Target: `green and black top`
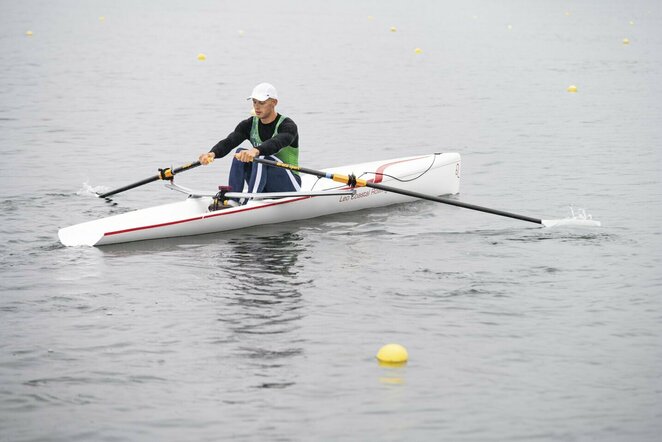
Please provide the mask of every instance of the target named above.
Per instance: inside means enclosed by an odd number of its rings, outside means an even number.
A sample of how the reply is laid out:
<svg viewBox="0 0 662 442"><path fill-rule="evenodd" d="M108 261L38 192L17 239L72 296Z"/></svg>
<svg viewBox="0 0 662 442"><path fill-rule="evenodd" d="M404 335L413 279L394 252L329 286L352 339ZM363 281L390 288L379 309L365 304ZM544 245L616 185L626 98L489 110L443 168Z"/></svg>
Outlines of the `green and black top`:
<svg viewBox="0 0 662 442"><path fill-rule="evenodd" d="M297 126L291 118L277 114L276 119L268 124L264 124L256 117L251 117L240 122L233 131L224 139L218 142L211 150L217 158L224 157L244 141L249 140L253 146L259 149L261 156L274 155L283 162L291 164L298 165L298 153L299 139Z"/></svg>

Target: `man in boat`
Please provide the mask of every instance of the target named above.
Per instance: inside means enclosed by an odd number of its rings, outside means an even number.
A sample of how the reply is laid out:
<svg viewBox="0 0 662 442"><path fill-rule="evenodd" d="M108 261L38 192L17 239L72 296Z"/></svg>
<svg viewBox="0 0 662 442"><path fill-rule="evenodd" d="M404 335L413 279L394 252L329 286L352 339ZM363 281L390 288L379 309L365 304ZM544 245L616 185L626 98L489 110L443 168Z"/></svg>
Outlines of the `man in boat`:
<svg viewBox="0 0 662 442"><path fill-rule="evenodd" d="M248 100L252 100L255 115L240 122L228 136L219 142L208 152L200 155L199 160L203 165L209 164L216 158L222 158L236 148L245 140L249 140L253 148L241 148L237 149L232 160L228 183L233 191L241 192L247 183L249 193L272 192L299 191L301 187L301 179L298 173L285 169L266 166L253 162L253 158L262 157L275 161L298 165L299 140L297 127L293 120L277 113L278 95L274 86L268 83L261 83L254 88ZM226 205L237 205L238 201L228 200Z"/></svg>

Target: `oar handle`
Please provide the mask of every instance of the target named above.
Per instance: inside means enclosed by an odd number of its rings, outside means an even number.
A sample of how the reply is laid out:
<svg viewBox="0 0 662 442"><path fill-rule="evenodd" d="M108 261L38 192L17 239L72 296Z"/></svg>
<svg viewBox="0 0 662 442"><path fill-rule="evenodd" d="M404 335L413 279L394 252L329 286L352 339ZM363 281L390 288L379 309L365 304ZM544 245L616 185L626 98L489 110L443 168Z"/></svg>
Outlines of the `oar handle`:
<svg viewBox="0 0 662 442"><path fill-rule="evenodd" d="M198 160L197 162L183 165L174 169L169 168L159 169L159 174L108 192L102 194L98 194L98 197L105 198L152 182L160 180L172 180L175 174L200 166L201 164Z"/></svg>

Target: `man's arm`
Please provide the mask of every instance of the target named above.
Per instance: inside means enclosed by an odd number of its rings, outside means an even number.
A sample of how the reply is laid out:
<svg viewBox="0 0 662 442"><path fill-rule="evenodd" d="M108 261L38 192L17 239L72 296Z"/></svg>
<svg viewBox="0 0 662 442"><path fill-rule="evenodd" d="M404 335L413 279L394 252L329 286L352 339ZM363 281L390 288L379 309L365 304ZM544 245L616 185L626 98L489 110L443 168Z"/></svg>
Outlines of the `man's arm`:
<svg viewBox="0 0 662 442"><path fill-rule="evenodd" d="M220 158L225 156L238 146L245 140L249 139L252 121L252 117L240 122L233 131L225 138L217 143L210 151L214 153L216 158Z"/></svg>

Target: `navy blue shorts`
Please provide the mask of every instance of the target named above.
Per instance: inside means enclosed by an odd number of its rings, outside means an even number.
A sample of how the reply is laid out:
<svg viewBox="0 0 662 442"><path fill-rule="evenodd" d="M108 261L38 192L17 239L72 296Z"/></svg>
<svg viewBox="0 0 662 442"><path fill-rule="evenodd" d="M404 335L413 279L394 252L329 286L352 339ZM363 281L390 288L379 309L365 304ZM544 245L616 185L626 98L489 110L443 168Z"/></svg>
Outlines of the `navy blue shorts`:
<svg viewBox="0 0 662 442"><path fill-rule="evenodd" d="M232 187L232 191L239 192L244 190L245 185L247 185L247 191L251 193L274 192L299 191L301 188L301 180L300 176L287 169L268 166L258 163L251 162L247 163L242 162L233 157L230 172L228 185ZM279 158L269 155L262 158L280 162ZM245 149L237 149L238 152Z"/></svg>

